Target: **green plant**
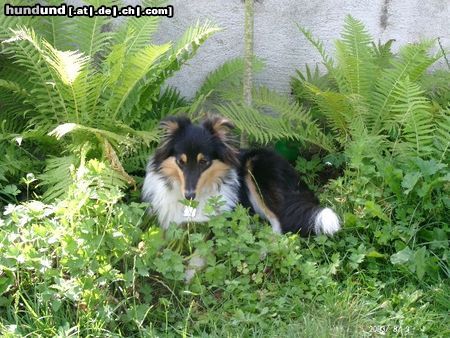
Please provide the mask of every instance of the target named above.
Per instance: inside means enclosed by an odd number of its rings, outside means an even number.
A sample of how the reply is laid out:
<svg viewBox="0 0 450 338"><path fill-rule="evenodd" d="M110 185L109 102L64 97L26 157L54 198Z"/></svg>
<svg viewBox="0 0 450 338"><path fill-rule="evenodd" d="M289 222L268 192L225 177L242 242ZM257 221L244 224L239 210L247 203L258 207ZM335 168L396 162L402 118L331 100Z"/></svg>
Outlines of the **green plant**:
<svg viewBox="0 0 450 338"><path fill-rule="evenodd" d="M359 22L348 18L343 40L339 42L336 61L327 55L321 43L303 30L324 58L326 75L309 66L305 74L299 73L293 83L297 103L263 87L253 88L253 108L248 116L241 100L243 60L231 60L209 75L192 101L184 100L175 89L159 86L175 67L169 49L153 64L148 74L159 69L161 78L145 78L133 88L114 118L106 114L122 104L111 93L123 93L124 88L110 86L115 81L130 81L119 69L121 60L127 64L134 59L123 55L130 38L145 43L147 34L155 29L153 20L126 23L118 31L96 30L106 18L79 18L69 24L88 29L75 34L101 37L94 43L58 33L53 28L64 29L65 18L1 17L0 38L11 39L11 32L3 28L19 25L33 28L14 28L19 40L2 44L4 53L23 46L32 59L39 57L39 68L19 53L16 59L25 62L13 68L9 54L0 54L2 117L0 149L5 156L0 160L0 201L8 207L0 209L0 335L7 337L28 336L229 336L416 336L448 336L449 295L449 179L448 155L450 123L444 80L435 82L421 71L432 60L425 51L426 44L407 46L397 55L389 51L392 42L373 44ZM141 171L148 151L145 136L152 140L154 127L165 114L184 111L197 118L206 110L224 111L253 141L267 142L284 137L321 146L308 151L312 155L298 158L296 167L313 189L320 189L317 183L326 161L341 169L341 176L331 181L319 196L337 209L343 221L343 230L331 239L323 236L300 239L297 235L277 235L256 216L251 216L242 207L212 218L209 223L172 226L163 234L155 219L146 215L147 205L135 202L132 194L125 194L124 174ZM95 112L80 110L77 118L71 87L82 90L77 81L102 91ZM72 84L66 82L59 52L70 39L84 50L65 56L81 60L82 69ZM200 253L207 261L188 286L183 280L191 258ZM56 106L24 99L29 93L46 94L48 88ZM23 70L33 66L32 80L42 75L54 80L50 86L29 82ZM44 158L48 169L36 178L27 172L39 172ZM212 212L222 202L211 199L206 211ZM280 113L281 120L260 114L267 111ZM43 199L36 184L47 184ZM72 120L56 121L64 118L64 104ZM46 134L52 130L64 139L58 140ZM142 89L141 99L133 98L136 88ZM77 100L77 108L93 104ZM106 119L96 124L88 116ZM253 65L257 71L262 64L256 59ZM117 78L111 79L105 69L112 71ZM399 68L409 73L409 77L399 74ZM196 36L202 26L188 34ZM135 35L138 27L147 33ZM445 71L437 78L446 79Z"/></svg>
<svg viewBox="0 0 450 338"><path fill-rule="evenodd" d="M392 263L406 273L415 273L417 278L422 279L427 274L439 280L439 273L448 278L448 244L444 239L448 236L449 226L448 220L449 164L448 150L450 143L449 111L446 106L444 86L437 81L435 89L428 85L433 78L444 78L448 72L441 71L433 75L426 75L425 70L442 55L430 56L429 51L434 41L427 41L401 47L397 55L391 52L392 39L384 44L375 44L361 22L347 16L341 38L336 43L336 59L327 55L322 43L314 38L309 30L299 28L304 35L321 54L326 71L326 75L320 75L317 66L314 72L308 67L304 76L300 71L292 81L293 91L298 101L308 106L312 114L333 137L338 153L328 155L327 159L343 157L345 162L341 164L344 176L330 183L328 194L334 194L335 199L341 203L346 226L364 229L369 233L375 233L377 251L388 250ZM316 157L311 161L300 161L302 171L307 172L309 167L316 167L316 173L324 163Z"/></svg>
<svg viewBox="0 0 450 338"><path fill-rule="evenodd" d="M158 26L159 17L127 18L111 29L112 17L98 16L94 18L82 17L70 19L40 17L27 20L20 18L2 17L2 37L7 37L2 43L0 76L1 96L8 104L1 114L6 137L2 138L0 147L14 148L17 160L23 148L36 154L35 145L45 147L45 157L58 156L47 163L46 174L40 177L43 185L53 188L45 194L47 201L62 195L70 182L70 176L67 168L72 163L78 164L79 155L83 153L90 158L106 158L124 184L133 184L134 180L125 169L123 163L130 162L129 170L143 169L145 165L144 153L148 153L151 143L158 140L157 126L160 118L169 113L174 107L167 109L164 105L184 103L177 92L171 88L163 89L164 82L188 60L194 56L198 48L209 36L218 31L217 27L209 22L199 23L188 29L178 42L159 45L149 43ZM6 163L0 172L9 173L14 169L14 163ZM21 145L7 142L17 137L21 138ZM144 6L159 5L159 1L147 1ZM91 5L100 6L100 2L94 0Z"/></svg>
<svg viewBox="0 0 450 338"><path fill-rule="evenodd" d="M194 118L202 117L207 113L217 113L230 119L241 133L247 134L250 142L264 144L282 139L293 140L306 144L312 144L329 151L335 148L330 138L320 130L309 112L288 97L278 93L264 86L252 86L252 106L247 106L242 97L244 63L242 59L233 59L226 62L214 71L208 74L191 102L191 107L188 112ZM263 67L263 63L256 58L253 62L253 70L258 73Z"/></svg>
<svg viewBox="0 0 450 338"><path fill-rule="evenodd" d="M314 116L322 121L326 129L332 133L339 149L345 152L354 147L363 147L354 143L361 142L372 143L372 148L376 151L367 151L364 156L369 157L381 151L388 151L395 157L428 156L435 150L432 145L434 136L443 130L448 130L448 125L434 114L431 103L420 86L420 80L426 78L425 70L442 55L430 56L427 54L434 42L427 41L402 47L396 56L390 50L392 39L385 44L374 44L362 23L349 16L347 16L341 39L336 42L336 61L327 55L322 44L314 39L310 31L300 28L305 37L317 48L323 59L328 74L320 76L317 67L313 74L308 67L306 76L299 72L292 82L294 94L300 102L307 101ZM366 135L366 141L362 140L362 135Z"/></svg>
<svg viewBox="0 0 450 338"><path fill-rule="evenodd" d="M395 247L387 247L385 230L394 234L388 239L394 241L413 232L405 226L380 230L374 236L359 229L349 229L332 241L323 236L301 239L296 235L276 236L269 227L250 215L242 208L213 217L208 224L187 224L185 228L172 225L165 234L150 220L150 227L143 228L146 205L122 202L123 192L103 181L102 171L111 169L103 162L91 159L73 172L73 181L64 199L55 203L47 204L34 200L6 207L0 222L0 334L5 335L91 335L95 336L166 335L185 332L194 335L208 334L214 336L227 334L247 335L255 333L273 336L280 332L302 332L306 335L331 334L342 336L370 331L373 326L396 326L415 334L432 335L445 329L446 284L427 285L434 279L430 276L427 250L419 248L404 248L395 254ZM194 251L207 259L205 268L196 274L190 285L183 284L184 273ZM413 273L422 276L423 283L402 276ZM220 201L212 199L207 207L212 212ZM434 241L436 247L445 243Z"/></svg>

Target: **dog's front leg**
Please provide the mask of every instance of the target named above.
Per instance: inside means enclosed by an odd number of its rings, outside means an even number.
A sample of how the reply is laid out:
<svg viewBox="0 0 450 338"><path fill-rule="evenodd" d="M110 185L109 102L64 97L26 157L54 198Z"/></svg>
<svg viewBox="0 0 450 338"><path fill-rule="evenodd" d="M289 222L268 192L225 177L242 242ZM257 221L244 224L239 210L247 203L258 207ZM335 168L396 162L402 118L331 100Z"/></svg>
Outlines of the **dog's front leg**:
<svg viewBox="0 0 450 338"><path fill-rule="evenodd" d="M201 271L206 265L206 260L204 257L200 256L199 251L195 250L190 259L187 268L185 272L185 282L186 284L190 284L190 283L197 272Z"/></svg>

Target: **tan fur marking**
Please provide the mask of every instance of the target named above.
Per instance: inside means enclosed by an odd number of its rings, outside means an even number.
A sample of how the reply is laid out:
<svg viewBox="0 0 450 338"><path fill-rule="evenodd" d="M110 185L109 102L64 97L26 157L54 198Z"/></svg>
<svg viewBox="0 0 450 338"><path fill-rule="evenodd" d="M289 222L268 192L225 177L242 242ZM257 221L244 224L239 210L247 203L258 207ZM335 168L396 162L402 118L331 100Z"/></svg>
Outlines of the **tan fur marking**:
<svg viewBox="0 0 450 338"><path fill-rule="evenodd" d="M202 153L198 153L197 158L197 162L200 162L203 158L204 160L204 155Z"/></svg>
<svg viewBox="0 0 450 338"><path fill-rule="evenodd" d="M182 171L176 163L176 161L175 157L171 156L165 160L161 163L161 170L164 175L171 178L176 181L180 182L181 192L184 197L185 182L184 177L184 176Z"/></svg>
<svg viewBox="0 0 450 338"><path fill-rule="evenodd" d="M181 160L185 163L187 163L187 155L185 154L181 154L180 157Z"/></svg>
<svg viewBox="0 0 450 338"><path fill-rule="evenodd" d="M228 139L228 134L230 130L230 126L232 126L232 122L227 119L221 117L217 117L213 119L213 128L216 133L218 137L225 141L229 140Z"/></svg>
<svg viewBox="0 0 450 338"><path fill-rule="evenodd" d="M213 160L209 168L204 171L200 176L199 180L197 184L196 192L197 194L201 193L205 189L207 189L213 185L219 183L219 179L227 174L231 167L228 165L218 160Z"/></svg>
<svg viewBox="0 0 450 338"><path fill-rule="evenodd" d="M178 122L174 121L163 121L161 124L164 129L165 129L166 133L171 134L175 132L179 127L179 126Z"/></svg>
<svg viewBox="0 0 450 338"><path fill-rule="evenodd" d="M262 198L261 193L257 187L255 183L253 178L253 174L251 173L252 167L250 160L246 163L246 165L247 173L245 179L248 188L250 193L254 198L254 199L258 206L263 212L265 216L268 220L273 219L277 219L276 215L270 210L264 202Z"/></svg>

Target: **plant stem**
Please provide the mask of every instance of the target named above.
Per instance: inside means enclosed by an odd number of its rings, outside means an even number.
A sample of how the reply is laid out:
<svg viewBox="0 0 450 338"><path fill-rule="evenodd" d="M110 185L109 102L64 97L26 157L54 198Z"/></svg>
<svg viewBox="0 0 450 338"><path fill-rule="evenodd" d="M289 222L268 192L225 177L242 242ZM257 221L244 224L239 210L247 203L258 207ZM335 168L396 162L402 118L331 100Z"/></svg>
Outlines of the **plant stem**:
<svg viewBox="0 0 450 338"><path fill-rule="evenodd" d="M253 45L254 21L254 9L253 4L254 0L245 0L245 14L244 37L244 69L243 90L243 94L244 104L250 107L252 106L252 77ZM240 145L242 149L248 146L248 142L246 133L244 131L241 135Z"/></svg>
<svg viewBox="0 0 450 338"><path fill-rule="evenodd" d="M438 43L440 48L442 52L448 68L450 69L450 63L447 57L447 55L442 45L440 37L438 37Z"/></svg>

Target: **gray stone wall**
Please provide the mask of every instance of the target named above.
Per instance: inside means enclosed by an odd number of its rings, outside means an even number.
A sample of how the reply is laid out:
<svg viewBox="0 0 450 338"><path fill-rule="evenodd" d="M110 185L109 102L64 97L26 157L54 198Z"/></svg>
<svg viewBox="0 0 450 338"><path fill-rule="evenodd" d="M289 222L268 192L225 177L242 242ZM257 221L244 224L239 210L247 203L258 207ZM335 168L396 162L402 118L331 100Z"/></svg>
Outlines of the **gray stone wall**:
<svg viewBox="0 0 450 338"><path fill-rule="evenodd" d="M333 53L333 43L341 31L345 16L349 14L363 21L375 40L385 41L392 38L396 40L395 47L405 43L417 41L424 38L433 38L440 37L445 48L450 50L450 0L280 0L258 0L255 4L255 54L264 60L266 64L265 70L257 76L256 81L283 92L289 92L289 79L294 73L296 68L303 68L305 63L314 64L321 61L319 56L312 46L306 41L296 27L297 23L312 30L316 36L322 40L329 52ZM196 57L170 80L170 84L179 88L181 93L189 97L193 95L207 73L213 70L228 59L242 55L243 51L243 31L244 5L242 0L174 0L168 2L174 6L174 18L163 18L158 34L158 41L176 40L190 26L198 19L210 19L224 29L215 35L200 48ZM138 3L136 0L129 3Z"/></svg>

